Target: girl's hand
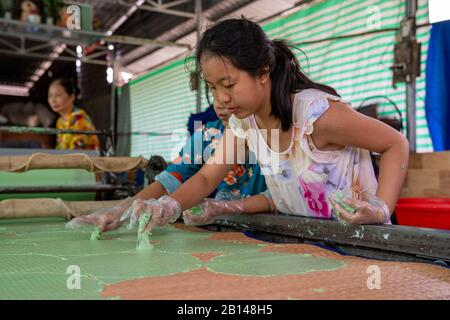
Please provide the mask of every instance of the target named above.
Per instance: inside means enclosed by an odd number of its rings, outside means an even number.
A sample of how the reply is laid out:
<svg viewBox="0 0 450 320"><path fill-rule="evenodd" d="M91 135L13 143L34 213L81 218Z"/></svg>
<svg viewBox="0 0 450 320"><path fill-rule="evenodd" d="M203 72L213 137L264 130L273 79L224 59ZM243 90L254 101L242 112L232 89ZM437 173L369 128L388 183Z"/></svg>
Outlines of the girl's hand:
<svg viewBox="0 0 450 320"><path fill-rule="evenodd" d="M120 219L120 215L123 210L118 207L114 207L108 209L104 208L97 210L89 215L77 217L72 220L66 224L66 228L74 230L83 228L83 227L91 225L99 227L100 232L104 232L118 228L121 224Z"/></svg>
<svg viewBox="0 0 450 320"><path fill-rule="evenodd" d="M176 200L166 195L158 199L153 199L145 200L138 198L134 201L130 209L122 216L121 221L126 220L130 215L130 223L128 227L130 229L134 227L142 215L146 213L151 215L150 221L145 228L143 232L151 232L156 227L161 227L174 222L180 217L182 211L181 206Z"/></svg>
<svg viewBox="0 0 450 320"><path fill-rule="evenodd" d="M124 213L130 206L134 198L127 198L119 205L115 206L111 208L103 208L99 209L88 215L82 216L77 217L73 219L66 224L66 228L74 230L82 228L86 226L94 225L94 226L98 227L100 232L104 232L116 229L120 227L122 223L121 217Z"/></svg>
<svg viewBox="0 0 450 320"><path fill-rule="evenodd" d="M220 217L225 215L236 214L242 213L244 209L244 203L243 199L229 201L225 200L206 199L198 205L191 208L191 209L183 211L183 220L186 225L193 225L193 226L210 224Z"/></svg>
<svg viewBox="0 0 450 320"><path fill-rule="evenodd" d="M360 200L351 198L344 198L343 202L345 206L342 205L332 197L329 199L333 207L338 220L345 225L348 224L354 225L367 224L382 224L390 222L390 212L385 202L375 196L369 196L369 199ZM354 212L350 212L348 207L354 208Z"/></svg>

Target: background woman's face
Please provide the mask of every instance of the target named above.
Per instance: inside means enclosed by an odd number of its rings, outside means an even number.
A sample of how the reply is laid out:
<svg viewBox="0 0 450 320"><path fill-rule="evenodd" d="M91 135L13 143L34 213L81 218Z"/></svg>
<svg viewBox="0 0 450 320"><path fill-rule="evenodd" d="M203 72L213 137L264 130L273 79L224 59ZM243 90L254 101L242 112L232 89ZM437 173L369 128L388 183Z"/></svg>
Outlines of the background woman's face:
<svg viewBox="0 0 450 320"><path fill-rule="evenodd" d="M50 85L48 95L48 102L52 110L62 115L64 115L72 111L75 98L73 94L69 95L63 86L56 82Z"/></svg>

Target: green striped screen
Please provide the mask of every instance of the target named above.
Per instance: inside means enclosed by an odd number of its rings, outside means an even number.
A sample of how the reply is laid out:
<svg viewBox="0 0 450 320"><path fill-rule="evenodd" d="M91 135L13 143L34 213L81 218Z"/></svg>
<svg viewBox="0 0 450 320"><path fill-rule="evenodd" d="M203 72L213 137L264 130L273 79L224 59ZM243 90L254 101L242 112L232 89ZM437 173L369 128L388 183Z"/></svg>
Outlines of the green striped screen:
<svg viewBox="0 0 450 320"><path fill-rule="evenodd" d="M285 38L296 44L308 55L308 62L301 52L296 53L305 71L313 80L334 86L345 100L350 101L355 108L367 97L378 95L385 95L395 102L402 112L402 116L405 122L406 89L404 84L399 84L395 90L392 86L392 73L389 68L393 62L393 48L395 40L395 32L385 32L337 40L328 40L312 44L301 44L308 41L319 40L344 35L370 31L369 17L378 9L380 20L379 29L398 27L405 10L403 0L348 1L329 0L313 2L289 16L279 17L262 26L271 38ZM171 62L130 83L131 121L132 132L131 147L132 156L157 154L172 160L185 141L187 134L186 124L190 113L195 112L196 98L189 88L189 75L185 70L183 58ZM432 151L432 146L427 127L424 109L425 89L425 65L428 47L429 27L418 29L418 38L422 45L422 76L417 79L417 150L421 152ZM426 23L428 19L428 0L419 0L418 24ZM386 102L382 102L381 107L381 115L390 115L396 111ZM168 133L173 135L154 135L141 133L150 131L160 134ZM202 96L202 110L208 105Z"/></svg>
<svg viewBox="0 0 450 320"><path fill-rule="evenodd" d="M366 98L377 95L387 96L396 103L400 110L406 128L406 86L399 83L396 90L392 86L392 72L389 67L393 64L393 51L395 40L395 32L384 32L349 38L325 41L311 44L305 42L324 39L346 35L366 32L377 29L397 28L404 15L405 9L403 0L381 0L369 1L351 0L347 1L335 0L317 1L288 16L270 22L263 26L270 38L284 38L295 44L307 55L308 59L298 50L296 54L305 71L313 80L333 86L345 100L350 101L355 108ZM422 71L421 77L417 79L417 150L421 152L432 151L432 144L430 139L424 111L425 87L425 66L428 48L429 32L429 26L418 29L417 36L422 45L421 67ZM418 24L428 23L428 0L419 0L419 6L417 16ZM373 99L380 102L380 115L389 116L397 112L388 102L381 99ZM374 13L379 14L379 25L372 25Z"/></svg>
<svg viewBox="0 0 450 320"><path fill-rule="evenodd" d="M189 74L185 69L184 58L172 62L165 66L161 67L130 83L131 137L131 155L149 157L156 154L163 156L166 160L173 160L188 138L187 123L190 114L196 112L196 94L190 90L189 81ZM206 98L202 98L202 110L207 107Z"/></svg>

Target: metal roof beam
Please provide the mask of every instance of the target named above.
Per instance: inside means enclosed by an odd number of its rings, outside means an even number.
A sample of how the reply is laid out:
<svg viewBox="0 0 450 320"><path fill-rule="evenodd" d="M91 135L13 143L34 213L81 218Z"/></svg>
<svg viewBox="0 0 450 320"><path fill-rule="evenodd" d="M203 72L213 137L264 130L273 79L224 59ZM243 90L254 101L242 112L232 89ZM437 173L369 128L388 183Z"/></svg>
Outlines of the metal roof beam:
<svg viewBox="0 0 450 320"><path fill-rule="evenodd" d="M1 38L0 39L0 43L1 43L10 48L14 50L19 50L21 49L10 42Z"/></svg>
<svg viewBox="0 0 450 320"><path fill-rule="evenodd" d="M40 44L26 49L26 51L30 52L35 51L36 51L50 47L53 47L53 44L51 43L42 43L44 44Z"/></svg>
<svg viewBox="0 0 450 320"><path fill-rule="evenodd" d="M147 1L148 5L143 5L138 7L137 9L146 11L162 13L171 15L180 16L188 18L195 18L195 14L178 10L168 9L173 6L170 4L163 5L162 3L157 3L153 1ZM128 7L135 7L136 5L131 3L127 3L121 0L99 0L97 1L108 3L115 4ZM180 0L178 4L182 3L187 2L187 0ZM72 2L70 3L77 4L82 4L79 2Z"/></svg>
<svg viewBox="0 0 450 320"><path fill-rule="evenodd" d="M0 49L0 53L7 55L13 56L17 56L18 55L31 58L35 58L54 61L52 60L58 60L70 62L74 62L78 59L77 58L68 57L64 56L59 56L55 58L50 55L28 52L13 51L2 49ZM86 57L84 57L79 59L80 60L84 63L86 63L98 65L107 65L106 61L90 59Z"/></svg>
<svg viewBox="0 0 450 320"><path fill-rule="evenodd" d="M0 35L19 38L22 39L26 38L44 42L58 43L62 43L74 45L78 45L82 44L87 45L103 40L106 42L128 44L142 46L140 45L150 44L160 47L164 47L168 46L184 48L190 48L190 44L185 44L167 41L162 41L143 38L115 35L107 37L104 33L92 31L80 30L71 30L59 27L44 25L40 24L38 25L25 23L17 21L8 20L0 18Z"/></svg>
<svg viewBox="0 0 450 320"><path fill-rule="evenodd" d="M176 1L173 1L169 3L163 4L161 4L161 7L166 9L169 8L182 4L193 1L191 0L180 0Z"/></svg>
<svg viewBox="0 0 450 320"><path fill-rule="evenodd" d="M154 12L162 13L171 15L180 16L188 18L195 18L195 14L193 13L185 12L177 10L169 9L167 9L161 6L155 6L143 5L138 9L142 10Z"/></svg>
<svg viewBox="0 0 450 320"><path fill-rule="evenodd" d="M179 43L167 41L154 40L142 38L131 37L127 36L113 35L112 36L103 38L106 42L119 43L133 45L137 45L139 46L148 44L160 47L171 47L188 48L192 47L188 44Z"/></svg>

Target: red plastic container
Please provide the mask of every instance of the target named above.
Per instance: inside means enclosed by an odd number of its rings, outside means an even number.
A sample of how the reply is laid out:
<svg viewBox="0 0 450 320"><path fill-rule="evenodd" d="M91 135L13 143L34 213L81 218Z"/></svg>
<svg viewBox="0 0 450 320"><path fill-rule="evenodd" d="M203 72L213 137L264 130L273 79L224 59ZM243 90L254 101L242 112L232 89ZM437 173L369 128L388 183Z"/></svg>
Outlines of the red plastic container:
<svg viewBox="0 0 450 320"><path fill-rule="evenodd" d="M450 198L401 198L397 203L395 212L398 224L401 225L429 228L450 230Z"/></svg>

